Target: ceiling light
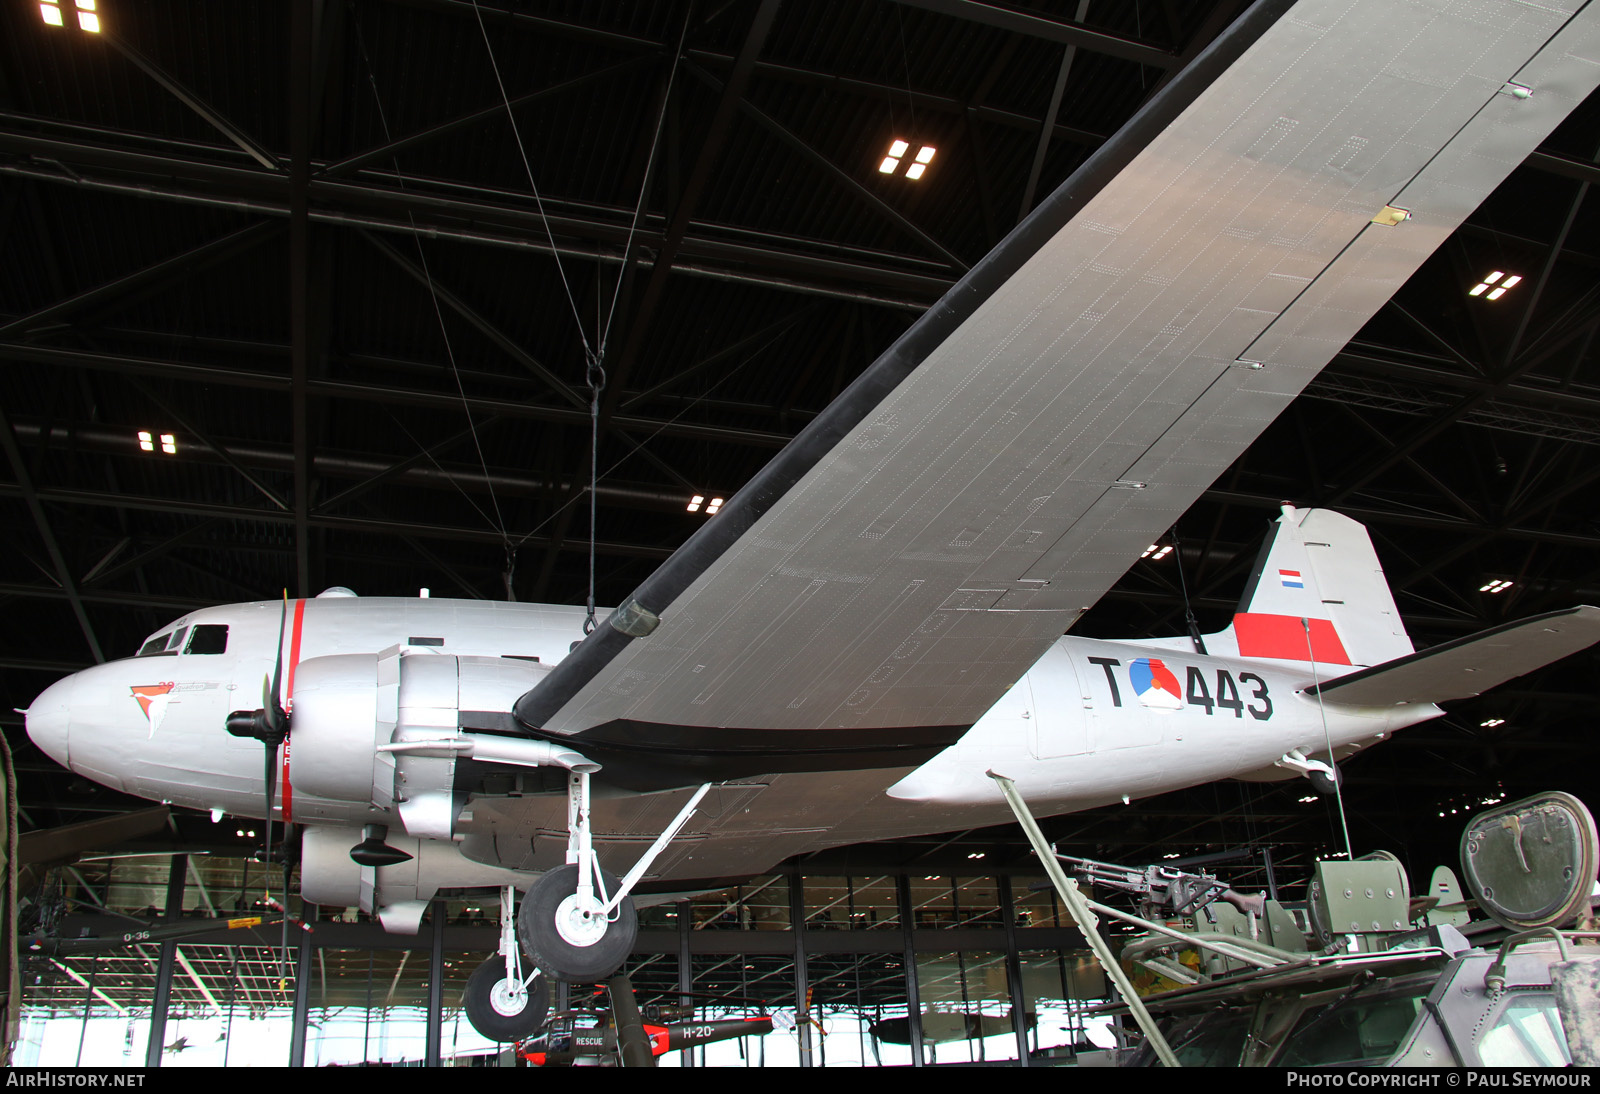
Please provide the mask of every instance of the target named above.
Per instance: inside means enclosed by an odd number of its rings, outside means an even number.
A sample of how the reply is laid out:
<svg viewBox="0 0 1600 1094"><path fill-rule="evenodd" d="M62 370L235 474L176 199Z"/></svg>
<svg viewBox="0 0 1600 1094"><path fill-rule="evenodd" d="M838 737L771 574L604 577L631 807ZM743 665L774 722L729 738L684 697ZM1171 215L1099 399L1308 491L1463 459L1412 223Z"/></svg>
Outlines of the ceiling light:
<svg viewBox="0 0 1600 1094"><path fill-rule="evenodd" d="M708 516L717 513L723 503L723 499L718 497L713 499L707 504L705 512Z"/></svg>
<svg viewBox="0 0 1600 1094"><path fill-rule="evenodd" d="M1504 295L1506 291L1518 284L1523 278L1519 275L1506 275L1504 271L1497 270L1490 273L1479 283L1469 290L1469 296L1476 297L1487 293L1486 299L1495 300Z"/></svg>
<svg viewBox="0 0 1600 1094"><path fill-rule="evenodd" d="M688 504L687 509L688 512L698 512L704 500L703 495L694 495Z"/></svg>
<svg viewBox="0 0 1600 1094"><path fill-rule="evenodd" d="M893 140L878 169L880 173L892 175L896 173L910 149L910 142L898 138ZM907 166L904 177L910 180L917 180L923 176L936 153L935 146L923 145L916 154L915 161Z"/></svg>
<svg viewBox="0 0 1600 1094"><path fill-rule="evenodd" d="M101 29L100 21L97 13L97 0L75 0L76 13L79 27L84 31L91 33L99 33ZM65 26L65 20L63 12L64 0L41 0L39 5L42 18L46 24L54 26Z"/></svg>
<svg viewBox="0 0 1600 1094"><path fill-rule="evenodd" d="M164 433L157 436L148 431L141 430L136 433L139 448L144 452L154 452L158 443L162 452L169 455L175 455L177 451L175 435L170 433Z"/></svg>
<svg viewBox="0 0 1600 1094"><path fill-rule="evenodd" d="M1487 593L1496 594L1504 591L1512 587L1513 582L1509 580L1499 579L1494 579L1485 584L1480 587L1479 591Z"/></svg>
<svg viewBox="0 0 1600 1094"><path fill-rule="evenodd" d="M1480 723L1480 727L1490 728L1505 724L1505 719L1499 718L1489 718Z"/></svg>

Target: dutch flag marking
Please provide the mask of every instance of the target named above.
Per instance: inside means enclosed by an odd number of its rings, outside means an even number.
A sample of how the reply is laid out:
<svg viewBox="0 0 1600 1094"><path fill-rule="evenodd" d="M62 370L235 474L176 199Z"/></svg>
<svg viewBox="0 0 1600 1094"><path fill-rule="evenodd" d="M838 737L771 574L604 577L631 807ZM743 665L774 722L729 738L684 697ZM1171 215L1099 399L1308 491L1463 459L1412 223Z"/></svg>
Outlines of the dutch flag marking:
<svg viewBox="0 0 1600 1094"><path fill-rule="evenodd" d="M1301 589L1305 587L1303 581L1301 571L1286 570L1280 569L1278 572L1281 583L1283 587Z"/></svg>

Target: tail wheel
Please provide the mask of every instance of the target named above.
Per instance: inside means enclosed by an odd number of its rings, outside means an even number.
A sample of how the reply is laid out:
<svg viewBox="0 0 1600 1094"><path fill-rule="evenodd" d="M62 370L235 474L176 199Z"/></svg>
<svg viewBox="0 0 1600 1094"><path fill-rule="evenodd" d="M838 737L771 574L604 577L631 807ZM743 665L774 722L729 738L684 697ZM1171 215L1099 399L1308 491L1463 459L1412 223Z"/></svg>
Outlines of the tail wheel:
<svg viewBox="0 0 1600 1094"><path fill-rule="evenodd" d="M593 901L585 902L578 896L578 866L568 864L545 874L528 889L517 917L518 937L527 958L549 978L576 983L598 983L605 980L620 968L632 950L638 931L637 915L631 897L624 898L609 918L601 908L598 892ZM620 882L613 876L601 870L605 891L615 892Z"/></svg>
<svg viewBox="0 0 1600 1094"><path fill-rule="evenodd" d="M1342 773L1338 767L1334 766L1331 778L1327 773L1316 771L1308 772L1306 776L1314 791L1321 796L1332 796L1342 784Z"/></svg>
<svg viewBox="0 0 1600 1094"><path fill-rule="evenodd" d="M550 994L546 977L536 977L522 989L506 979L506 959L497 954L479 966L468 979L465 992L464 1005L469 1021L475 1030L487 1039L499 1042L517 1042L529 1038L544 1026L549 1010Z"/></svg>

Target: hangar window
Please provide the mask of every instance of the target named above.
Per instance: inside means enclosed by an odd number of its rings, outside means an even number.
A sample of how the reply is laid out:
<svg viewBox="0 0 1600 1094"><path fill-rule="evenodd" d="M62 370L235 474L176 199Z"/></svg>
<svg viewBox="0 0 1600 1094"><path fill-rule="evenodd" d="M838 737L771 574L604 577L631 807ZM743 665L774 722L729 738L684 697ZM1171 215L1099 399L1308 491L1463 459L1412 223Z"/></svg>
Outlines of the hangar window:
<svg viewBox="0 0 1600 1094"><path fill-rule="evenodd" d="M228 625L195 625L190 636L185 652L189 654L221 654L226 652L228 636Z"/></svg>

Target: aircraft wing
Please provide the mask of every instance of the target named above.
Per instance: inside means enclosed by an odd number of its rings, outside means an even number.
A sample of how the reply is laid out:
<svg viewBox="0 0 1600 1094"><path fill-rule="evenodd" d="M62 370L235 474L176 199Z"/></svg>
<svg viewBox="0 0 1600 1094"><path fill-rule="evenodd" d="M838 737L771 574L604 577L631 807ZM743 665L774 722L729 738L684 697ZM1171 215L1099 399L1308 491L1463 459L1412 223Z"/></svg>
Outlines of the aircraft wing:
<svg viewBox="0 0 1600 1094"><path fill-rule="evenodd" d="M1600 80L1600 0L1260 0L966 276L514 708L518 723L536 735L570 740L622 784L643 788L746 774L918 764L960 736L1171 525L1446 238Z"/></svg>
<svg viewBox="0 0 1600 1094"><path fill-rule="evenodd" d="M1311 696L1320 693L1327 703L1348 706L1377 707L1417 703L1435 703L1478 695L1491 688L1600 642L1600 608L1586 605L1531 617L1449 642L1306 689Z"/></svg>

